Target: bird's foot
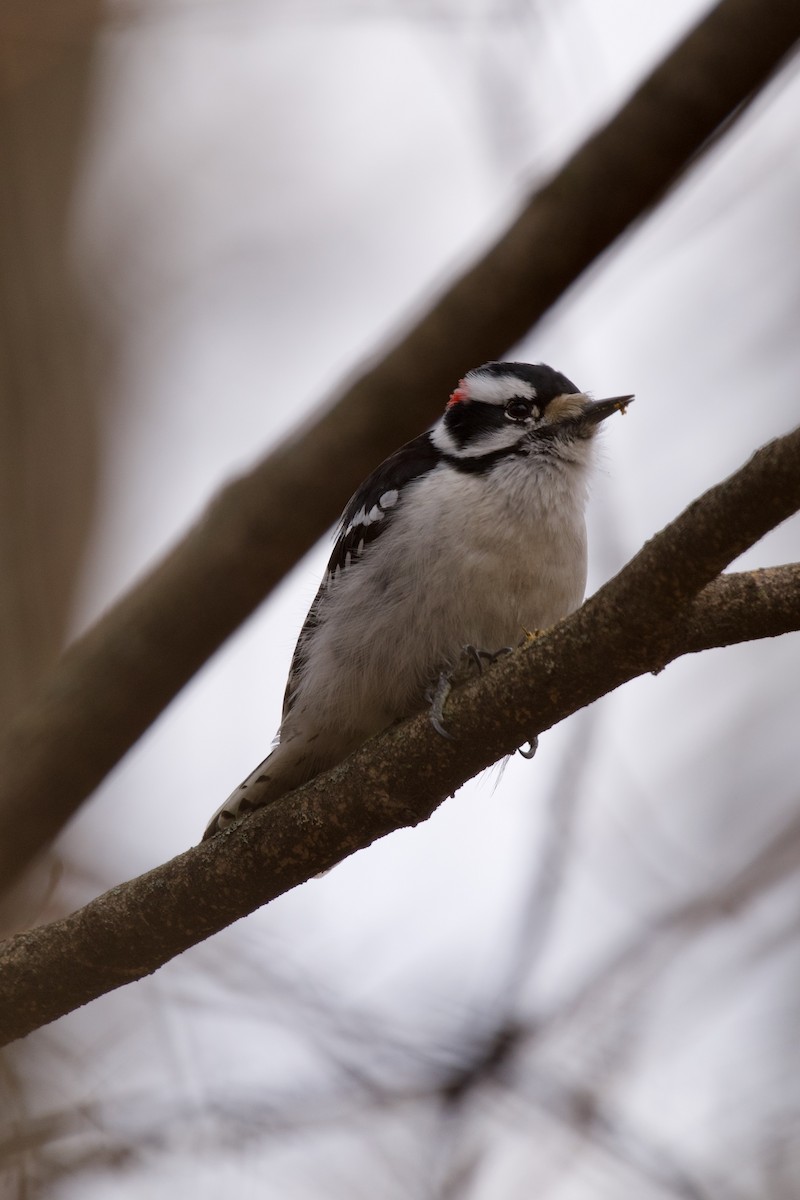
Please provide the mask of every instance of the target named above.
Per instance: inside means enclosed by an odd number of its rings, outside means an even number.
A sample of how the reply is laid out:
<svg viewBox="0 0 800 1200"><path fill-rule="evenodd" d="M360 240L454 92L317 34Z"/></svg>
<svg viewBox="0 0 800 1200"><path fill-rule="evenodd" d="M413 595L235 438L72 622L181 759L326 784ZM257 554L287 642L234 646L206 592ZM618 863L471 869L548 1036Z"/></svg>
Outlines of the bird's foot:
<svg viewBox="0 0 800 1200"><path fill-rule="evenodd" d="M502 657L513 652L514 647L510 646L504 646L492 652L470 646L464 648L463 653L476 656L478 664L477 673L481 675L484 661L490 666Z"/></svg>
<svg viewBox="0 0 800 1200"><path fill-rule="evenodd" d="M430 703L429 718L433 727L440 736L451 741L456 740L444 724L444 707L456 682L462 682L470 673L479 676L483 673L484 664L490 665L506 654L510 653L513 648L507 645L495 651L488 651L469 644L462 648L460 664L457 668L441 672L436 687L426 694L426 699Z"/></svg>
<svg viewBox="0 0 800 1200"><path fill-rule="evenodd" d="M435 731L445 740L456 741L454 737L446 728L443 723L444 707L452 689L453 685L451 672L441 672L435 688L426 693L426 700L430 702L429 715L429 720Z"/></svg>

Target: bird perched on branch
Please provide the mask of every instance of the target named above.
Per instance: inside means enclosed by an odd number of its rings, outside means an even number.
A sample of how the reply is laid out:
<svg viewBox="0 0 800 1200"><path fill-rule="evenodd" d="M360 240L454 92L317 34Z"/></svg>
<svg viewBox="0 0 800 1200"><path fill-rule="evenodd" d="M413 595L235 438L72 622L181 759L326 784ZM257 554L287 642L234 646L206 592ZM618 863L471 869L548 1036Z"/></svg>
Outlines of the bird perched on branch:
<svg viewBox="0 0 800 1200"><path fill-rule="evenodd" d="M276 747L214 814L203 837L210 837L257 807L267 804L335 765L375 733L420 708L435 688L432 722L443 735L442 703L466 650L475 664L520 641L525 632L549 627L581 605L586 581L586 538L584 512L595 433L602 421L631 402L632 395L593 401L562 374L541 363L491 362L469 372L451 395L444 412L433 427L392 454L363 482L344 510L327 570L301 631L290 668Z"/></svg>

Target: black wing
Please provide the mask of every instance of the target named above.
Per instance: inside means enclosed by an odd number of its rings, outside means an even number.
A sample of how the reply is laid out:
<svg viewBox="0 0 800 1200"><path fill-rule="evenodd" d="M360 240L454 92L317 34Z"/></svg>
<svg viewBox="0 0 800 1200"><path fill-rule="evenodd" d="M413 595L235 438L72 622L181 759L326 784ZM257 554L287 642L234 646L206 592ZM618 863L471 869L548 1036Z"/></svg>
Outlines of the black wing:
<svg viewBox="0 0 800 1200"><path fill-rule="evenodd" d="M318 623L318 611L325 594L337 574L350 568L360 557L366 547L385 531L402 502L404 488L412 481L428 473L442 460L427 431L403 446L391 455L368 476L351 498L344 510L338 526L334 547L322 582L301 630L294 653L285 692L283 714L284 720L290 711L297 681L305 662L310 639Z"/></svg>
<svg viewBox="0 0 800 1200"><path fill-rule="evenodd" d="M363 551L365 546L376 539L388 526L402 499L404 488L411 482L432 470L441 459L441 454L432 443L430 434L426 432L403 446L391 455L367 477L348 502L338 526L335 544L327 569L330 578L339 570L346 569Z"/></svg>

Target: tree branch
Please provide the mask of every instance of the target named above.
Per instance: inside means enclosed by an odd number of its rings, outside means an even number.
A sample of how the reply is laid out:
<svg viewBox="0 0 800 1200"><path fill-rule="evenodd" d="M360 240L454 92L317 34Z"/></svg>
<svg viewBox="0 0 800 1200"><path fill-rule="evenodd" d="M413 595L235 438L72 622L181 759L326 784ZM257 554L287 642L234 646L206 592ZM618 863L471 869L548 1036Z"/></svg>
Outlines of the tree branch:
<svg viewBox="0 0 800 1200"><path fill-rule="evenodd" d="M800 564L725 578L714 578L725 565L800 506L800 429L763 447L733 476L710 490L647 544L632 561L573 615L505 659L453 696L446 717L456 743L437 737L424 713L381 734L328 774L258 812L239 825L126 884L114 888L68 918L15 936L0 947L0 1044L17 1038L99 995L148 974L170 958L392 830L424 821L463 782L518 745L633 677L659 669L679 655L800 627Z"/></svg>
<svg viewBox="0 0 800 1200"><path fill-rule="evenodd" d="M777 637L797 630L800 611L800 562L745 572L723 575L705 587L672 628L674 640L670 648L668 661L685 654L767 638Z"/></svg>
<svg viewBox="0 0 800 1200"><path fill-rule="evenodd" d="M67 651L46 689L7 731L0 747L0 881L10 881L57 831L188 680L330 524L355 486L381 458L433 419L454 380L477 362L499 356L524 334L587 267L678 179L724 123L730 124L747 100L767 81L800 36L800 8L783 0L723 0L648 78L616 117L583 145L561 172L535 195L496 245L455 283L385 357L342 392L303 436L292 437L249 473L222 489L201 520L157 567Z"/></svg>

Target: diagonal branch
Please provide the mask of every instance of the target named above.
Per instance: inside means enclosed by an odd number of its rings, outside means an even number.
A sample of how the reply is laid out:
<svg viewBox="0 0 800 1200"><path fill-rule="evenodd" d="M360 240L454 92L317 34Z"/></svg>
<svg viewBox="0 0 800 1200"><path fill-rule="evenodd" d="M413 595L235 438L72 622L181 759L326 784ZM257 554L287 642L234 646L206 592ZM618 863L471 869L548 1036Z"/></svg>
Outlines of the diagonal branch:
<svg viewBox="0 0 800 1200"><path fill-rule="evenodd" d="M639 554L576 613L501 662L454 696L447 715L456 743L437 737L424 713L383 733L329 773L257 813L238 826L126 884L118 886L64 920L12 937L0 949L0 1043L14 1039L99 995L149 973L175 955L394 829L419 823L466 780L515 747L633 677L659 669L678 656L704 648L800 628L800 564L737 576L716 578L726 564L800 506L800 429L763 447L737 473L702 496L643 548Z"/></svg>
<svg viewBox="0 0 800 1200"><path fill-rule="evenodd" d="M10 881L50 839L181 688L334 519L347 496L378 460L431 421L455 379L475 363L501 355L520 338L586 269L683 174L722 126L726 127L772 75L800 35L800 6L780 0L723 0L641 85L617 116L585 143L557 176L535 194L505 234L382 359L338 395L303 435L292 437L246 475L225 487L181 542L90 631L67 651L44 693L7 731L0 747L0 881Z"/></svg>

